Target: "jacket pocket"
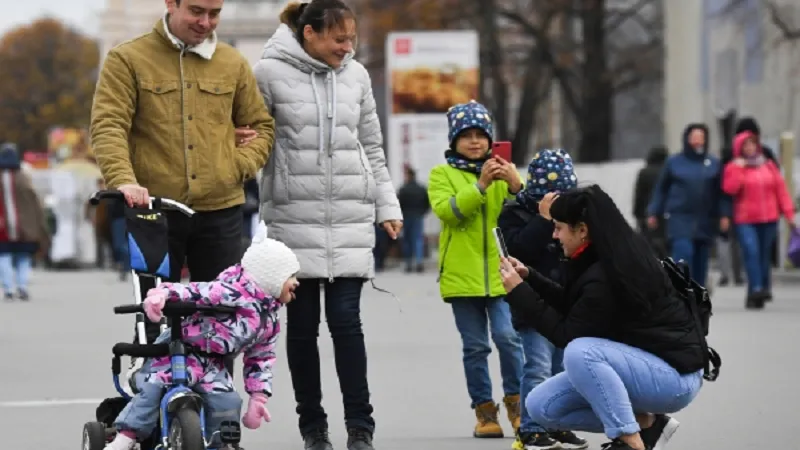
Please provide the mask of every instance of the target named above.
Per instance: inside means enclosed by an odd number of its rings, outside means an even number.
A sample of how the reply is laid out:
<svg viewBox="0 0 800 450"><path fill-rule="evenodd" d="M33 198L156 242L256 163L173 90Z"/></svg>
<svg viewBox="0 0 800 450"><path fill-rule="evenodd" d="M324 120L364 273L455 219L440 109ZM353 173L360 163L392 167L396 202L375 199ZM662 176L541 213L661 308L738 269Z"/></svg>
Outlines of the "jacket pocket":
<svg viewBox="0 0 800 450"><path fill-rule="evenodd" d="M139 94L138 107L147 113L138 117L150 118L153 122L160 123L180 123L182 119L180 106L181 104L181 95L178 81L162 81L140 80L139 85Z"/></svg>
<svg viewBox="0 0 800 450"><path fill-rule="evenodd" d="M367 156L363 147L359 142L357 145L357 149L361 166L362 179L364 191L362 201L367 202L374 202L375 200L377 187L373 172Z"/></svg>
<svg viewBox="0 0 800 450"><path fill-rule="evenodd" d="M211 124L227 124L232 122L233 111L232 111L235 88L235 84L230 82L203 80L198 80L197 84L199 91L197 105L201 107L197 109L197 113L202 119Z"/></svg>

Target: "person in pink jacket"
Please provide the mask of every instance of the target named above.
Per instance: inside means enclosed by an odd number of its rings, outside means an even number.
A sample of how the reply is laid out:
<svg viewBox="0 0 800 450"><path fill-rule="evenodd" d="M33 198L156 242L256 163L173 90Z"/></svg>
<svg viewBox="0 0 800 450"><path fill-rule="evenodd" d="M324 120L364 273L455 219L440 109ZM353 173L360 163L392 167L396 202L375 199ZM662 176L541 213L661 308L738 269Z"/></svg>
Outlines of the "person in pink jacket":
<svg viewBox="0 0 800 450"><path fill-rule="evenodd" d="M242 399L235 390L231 376L225 366L224 357L242 354L244 359L244 387L249 396L248 408L241 421L246 428L257 429L263 421L270 422L270 415L265 405L272 392L272 369L275 359L275 348L280 330L278 312L281 306L293 300L300 265L294 253L283 243L267 238L266 228L262 223L239 264L227 268L212 282L196 282L185 285L177 283L164 283L150 290L144 304L145 314L155 323L159 322L166 302L178 301L237 307L235 314L213 315L196 314L182 320L183 342L187 349L186 364L189 382L204 399L207 431L211 434L218 430L223 421L239 421ZM170 357L147 359L135 377L139 390L115 420L115 426L119 433L104 450L132 450L138 441L150 436L158 422L160 401L165 385L171 381ZM167 329L155 342L160 343L168 340L171 332ZM211 448L221 447L217 435L212 439Z"/></svg>
<svg viewBox="0 0 800 450"><path fill-rule="evenodd" d="M779 168L766 156L755 134L745 130L734 137L733 151L734 159L725 166L722 183L724 192L733 198L733 219L745 261L745 267L748 279L748 291L746 305L748 309L762 309L765 301L771 299L771 275L770 252L777 236L778 221L782 214L793 229L795 225L794 217L795 211L793 201Z"/></svg>

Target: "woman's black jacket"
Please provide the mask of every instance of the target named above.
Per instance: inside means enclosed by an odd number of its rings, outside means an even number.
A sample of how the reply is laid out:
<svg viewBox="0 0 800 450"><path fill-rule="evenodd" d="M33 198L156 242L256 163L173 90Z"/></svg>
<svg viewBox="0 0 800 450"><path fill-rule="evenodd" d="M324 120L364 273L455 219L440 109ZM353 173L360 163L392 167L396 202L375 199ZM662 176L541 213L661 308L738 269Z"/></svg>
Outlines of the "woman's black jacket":
<svg viewBox="0 0 800 450"><path fill-rule="evenodd" d="M689 308L676 293L659 298L652 299L650 312L638 313L614 293L594 251L591 246L577 257L565 262L565 282L563 287L532 269L527 280L508 293L506 299L518 314L518 318L534 328L559 348L564 348L574 339L582 337L604 338L639 348L661 358L682 374L699 371L704 368L701 334L697 332Z"/></svg>

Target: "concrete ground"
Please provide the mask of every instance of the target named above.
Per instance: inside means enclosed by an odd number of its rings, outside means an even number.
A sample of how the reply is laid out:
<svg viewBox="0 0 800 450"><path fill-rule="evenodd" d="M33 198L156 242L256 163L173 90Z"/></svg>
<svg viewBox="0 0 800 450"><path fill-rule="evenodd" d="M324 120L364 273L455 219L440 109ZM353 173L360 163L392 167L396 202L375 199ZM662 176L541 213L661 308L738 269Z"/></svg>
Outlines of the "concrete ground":
<svg viewBox="0 0 800 450"><path fill-rule="evenodd" d="M111 345L131 338L132 316L113 316L111 306L130 302L131 285L118 282L114 274L96 272L38 273L34 277L31 303L0 303L0 426L6 448L61 450L79 448L82 425L93 418L94 409L102 398L114 395L110 374ZM400 296L401 306L390 297L367 287L364 292L363 313L369 356L370 378L377 424L376 447L380 450L467 450L511 448L512 439L479 440L470 438L474 419L466 392L460 359L460 345L449 308L439 300L434 274L409 275L393 272L379 275L376 283ZM790 286L777 285L774 300L763 312L745 312L741 287L715 290L715 314L711 323L711 344L719 350L725 362L719 382L707 384L695 403L677 416L683 423L669 448L677 450L725 449L738 450L771 447L792 448L800 398L797 379L800 368L800 300ZM286 450L302 448L296 428L293 397L282 342L275 380L275 395L269 404L274 420L257 431L244 430L243 446L249 450L264 448ZM335 447L344 449L341 400L334 370L331 342L323 326L321 342L326 400ZM497 399L501 399L497 359L491 356ZM602 436L590 436L594 449L605 441Z"/></svg>

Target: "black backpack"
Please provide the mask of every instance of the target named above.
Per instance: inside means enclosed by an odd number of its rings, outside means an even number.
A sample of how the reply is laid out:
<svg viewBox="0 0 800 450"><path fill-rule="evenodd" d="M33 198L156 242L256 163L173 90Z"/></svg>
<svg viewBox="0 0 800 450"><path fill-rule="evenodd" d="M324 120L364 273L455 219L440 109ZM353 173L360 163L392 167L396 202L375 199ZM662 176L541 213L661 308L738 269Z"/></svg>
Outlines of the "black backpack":
<svg viewBox="0 0 800 450"><path fill-rule="evenodd" d="M722 362L720 355L716 350L708 346L706 338L709 333L710 319L712 315L712 304L707 289L691 278L688 265L682 261L677 263L671 258L666 258L661 260L662 265L665 269L674 287L691 312L695 322L695 327L700 335L701 344L704 355L704 379L713 382L718 378Z"/></svg>

